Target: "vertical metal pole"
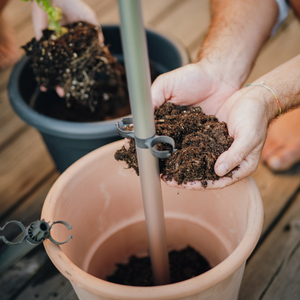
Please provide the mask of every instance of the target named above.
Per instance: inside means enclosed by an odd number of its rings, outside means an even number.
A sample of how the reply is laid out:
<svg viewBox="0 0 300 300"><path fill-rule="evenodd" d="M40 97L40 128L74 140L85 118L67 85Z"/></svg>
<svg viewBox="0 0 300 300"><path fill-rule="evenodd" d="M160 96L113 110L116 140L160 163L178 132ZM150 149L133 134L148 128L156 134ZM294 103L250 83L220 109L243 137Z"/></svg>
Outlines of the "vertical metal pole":
<svg viewBox="0 0 300 300"><path fill-rule="evenodd" d="M36 247L37 245L41 243L41 242L34 244L32 244L25 240L23 240L20 244L12 246L6 246L6 248L1 252L0 253L0 274L7 268L15 263ZM19 236L14 240L19 240Z"/></svg>
<svg viewBox="0 0 300 300"><path fill-rule="evenodd" d="M121 20L121 32L123 49L131 107L133 117L135 137L139 139L148 139L155 135L155 128L151 98L150 87L151 83L150 72L145 30L143 25L140 0L119 0L119 4ZM158 285L166 284L170 282L169 265L164 217L160 177L158 159L153 156L149 149L143 149L137 146L137 153L142 192L146 222L148 236L150 255L155 282Z"/></svg>

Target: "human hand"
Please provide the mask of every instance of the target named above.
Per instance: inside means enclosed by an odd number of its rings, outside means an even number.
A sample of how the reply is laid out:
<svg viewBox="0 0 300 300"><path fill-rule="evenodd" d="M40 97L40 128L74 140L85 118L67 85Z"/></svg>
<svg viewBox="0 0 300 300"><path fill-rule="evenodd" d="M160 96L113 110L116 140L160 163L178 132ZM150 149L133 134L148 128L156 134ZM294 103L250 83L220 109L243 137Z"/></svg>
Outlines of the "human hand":
<svg viewBox="0 0 300 300"><path fill-rule="evenodd" d="M86 21L92 24L99 26L99 22L98 22L96 14L93 9L89 6L82 0L52 0L52 6L61 8L62 12L62 16L61 25L64 25L78 21ZM39 6L36 1L33 1L32 6L32 16L35 34L37 41L42 37L42 30L46 29L48 26L47 14ZM99 36L99 40L102 45L104 42L104 38L102 33L100 30Z"/></svg>
<svg viewBox="0 0 300 300"><path fill-rule="evenodd" d="M151 89L152 99L153 105L155 109L161 106L164 102L169 101L177 105L188 106L197 106L201 105L202 109L208 114L216 114L226 99L239 89L239 82L233 78L224 73L222 67L217 64L213 64L206 59L202 59L201 61L187 65L167 73L160 75L153 83Z"/></svg>
<svg viewBox="0 0 300 300"><path fill-rule="evenodd" d="M262 149L266 138L268 125L270 121L273 117L268 107L268 103L264 101L262 94L266 91L249 88L240 90L233 95L221 106L216 115L219 120L227 123L229 135L234 138L234 142L229 149L220 155L215 164L214 170L218 176L223 176L233 169L238 166L238 169L233 171L232 177L223 177L216 181L207 181L207 186L205 189L218 189L232 184L254 173L258 165ZM197 181L179 185L174 181L166 181L167 185L183 188L199 190L204 190L202 183Z"/></svg>
<svg viewBox="0 0 300 300"><path fill-rule="evenodd" d="M92 24L99 26L96 14L91 7L88 6L84 1L80 0L52 0L52 6L61 8L62 12L62 18L61 25L69 24L78 21L86 21ZM36 1L33 1L32 6L32 16L35 34L37 41L42 37L42 31L48 27L48 21L46 12L42 10L39 6ZM61 97L64 97L64 89L57 85L56 90L57 94ZM104 44L104 37L102 32L100 29L99 36L99 40L100 44ZM48 89L42 86L40 88L44 93Z"/></svg>

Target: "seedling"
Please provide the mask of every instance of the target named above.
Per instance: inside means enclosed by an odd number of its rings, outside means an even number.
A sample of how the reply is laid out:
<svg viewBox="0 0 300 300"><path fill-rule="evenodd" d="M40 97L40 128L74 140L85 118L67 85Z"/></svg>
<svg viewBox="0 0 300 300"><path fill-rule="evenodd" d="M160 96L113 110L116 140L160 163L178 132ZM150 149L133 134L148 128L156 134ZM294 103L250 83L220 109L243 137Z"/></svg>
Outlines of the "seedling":
<svg viewBox="0 0 300 300"><path fill-rule="evenodd" d="M47 29L55 31L55 35L52 35L50 38L55 39L60 37L68 31L69 30L65 27L60 26L60 22L62 17L62 12L60 8L52 6L52 1L50 0L21 0L25 2L32 1L36 1L40 8L46 12L48 16L48 21L49 25Z"/></svg>

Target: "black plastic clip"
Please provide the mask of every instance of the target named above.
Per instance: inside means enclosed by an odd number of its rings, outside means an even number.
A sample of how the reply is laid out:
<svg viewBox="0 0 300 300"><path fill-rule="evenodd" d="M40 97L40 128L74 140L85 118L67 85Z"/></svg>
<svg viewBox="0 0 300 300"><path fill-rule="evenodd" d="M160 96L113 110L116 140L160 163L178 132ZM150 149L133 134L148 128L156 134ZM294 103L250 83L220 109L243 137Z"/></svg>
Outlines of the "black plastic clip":
<svg viewBox="0 0 300 300"><path fill-rule="evenodd" d="M133 124L133 122L132 117L126 117L128 118L124 118L116 124L119 135L124 138L131 138L135 139L135 140L137 147L144 149L150 149L152 155L160 159L169 158L171 155L170 151L166 150L157 150L154 148L157 144L161 143L165 143L170 145L172 148L172 152L176 151L175 147L175 143L173 139L171 137L165 136L161 136L155 135L149 138L145 139L141 139L135 136L134 131L128 131L124 130L124 126L127 125Z"/></svg>

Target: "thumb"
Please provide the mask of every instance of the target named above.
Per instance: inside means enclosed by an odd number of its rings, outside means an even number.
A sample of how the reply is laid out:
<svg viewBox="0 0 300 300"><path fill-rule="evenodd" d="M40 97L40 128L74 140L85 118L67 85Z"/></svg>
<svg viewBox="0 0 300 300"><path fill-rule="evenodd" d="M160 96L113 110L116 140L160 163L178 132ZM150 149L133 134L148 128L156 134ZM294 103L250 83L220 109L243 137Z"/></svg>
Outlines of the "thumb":
<svg viewBox="0 0 300 300"><path fill-rule="evenodd" d="M254 151L256 147L256 143L252 142L247 135L245 135L235 139L233 143L229 149L220 155L215 164L215 172L218 176L222 177L230 171L241 164L252 151L257 152L256 156L254 155L255 160L259 161L259 151ZM246 174L250 174L255 170L256 162L252 161L254 162L246 164L247 171L244 168L243 173ZM242 166L245 168L245 165Z"/></svg>
<svg viewBox="0 0 300 300"><path fill-rule="evenodd" d="M166 93L165 88L166 86L167 74L162 74L156 78L151 87L151 92L152 102L154 109L156 109L160 107L163 103L171 98L171 93L169 92Z"/></svg>

